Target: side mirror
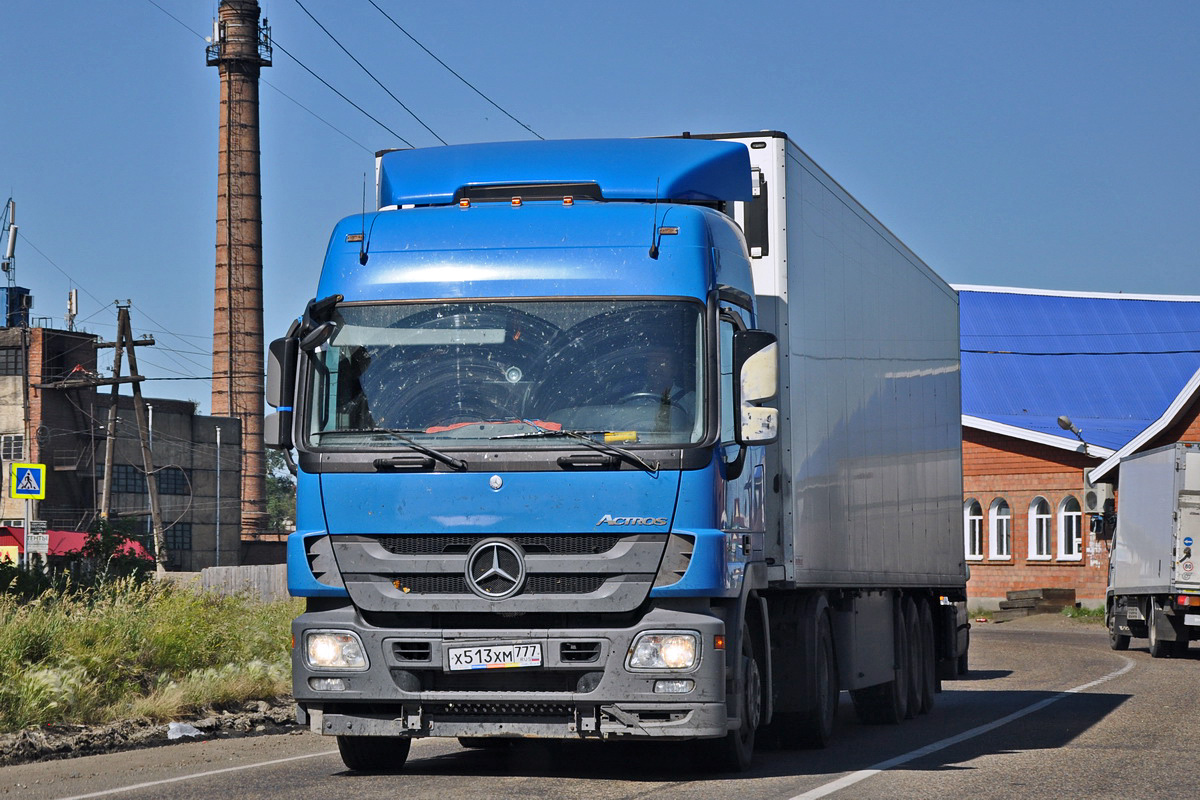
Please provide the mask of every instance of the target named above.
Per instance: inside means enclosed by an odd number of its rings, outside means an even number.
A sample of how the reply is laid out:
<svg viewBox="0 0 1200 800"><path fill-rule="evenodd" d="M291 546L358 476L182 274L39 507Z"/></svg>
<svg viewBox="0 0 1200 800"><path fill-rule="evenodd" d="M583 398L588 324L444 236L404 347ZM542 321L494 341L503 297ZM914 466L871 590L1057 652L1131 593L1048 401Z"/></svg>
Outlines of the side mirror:
<svg viewBox="0 0 1200 800"><path fill-rule="evenodd" d="M278 410L264 418L264 442L267 447L278 449L290 449L293 443L291 434L298 356L300 341L295 336L273 340L268 349L266 395L267 404Z"/></svg>
<svg viewBox="0 0 1200 800"><path fill-rule="evenodd" d="M273 412L265 416L263 423L263 434L264 444L267 448L285 450L290 450L293 444L292 437L292 411Z"/></svg>
<svg viewBox="0 0 1200 800"><path fill-rule="evenodd" d="M774 334L759 330L736 331L733 342L734 374L734 400L738 415L738 422L735 434L736 442L745 445L763 445L775 442L778 437L780 412L778 408L761 405L775 399L778 394L778 341Z"/></svg>

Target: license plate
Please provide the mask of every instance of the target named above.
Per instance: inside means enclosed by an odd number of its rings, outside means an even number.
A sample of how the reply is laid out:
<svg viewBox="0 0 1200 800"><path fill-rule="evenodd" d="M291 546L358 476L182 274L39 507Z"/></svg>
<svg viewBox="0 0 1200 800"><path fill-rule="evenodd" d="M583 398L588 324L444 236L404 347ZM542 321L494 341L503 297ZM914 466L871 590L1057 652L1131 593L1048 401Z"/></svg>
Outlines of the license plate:
<svg viewBox="0 0 1200 800"><path fill-rule="evenodd" d="M452 671L536 667L542 666L542 648L540 643L519 643L511 644L455 647L447 648L448 670Z"/></svg>
<svg viewBox="0 0 1200 800"><path fill-rule="evenodd" d="M1185 613L1184 618L1184 624L1188 626L1200 626L1200 614L1189 614Z"/></svg>

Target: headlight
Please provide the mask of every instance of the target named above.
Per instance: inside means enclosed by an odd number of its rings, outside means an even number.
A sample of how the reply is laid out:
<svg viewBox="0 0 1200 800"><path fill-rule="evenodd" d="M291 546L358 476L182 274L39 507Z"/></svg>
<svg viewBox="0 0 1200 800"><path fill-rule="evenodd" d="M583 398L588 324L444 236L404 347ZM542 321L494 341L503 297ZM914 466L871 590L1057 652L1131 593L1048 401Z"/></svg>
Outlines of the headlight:
<svg viewBox="0 0 1200 800"><path fill-rule="evenodd" d="M643 633L636 638L630 649L626 667L631 670L658 670L662 669L681 670L691 669L697 662L699 646L699 635L694 633Z"/></svg>
<svg viewBox="0 0 1200 800"><path fill-rule="evenodd" d="M309 667L317 669L342 669L367 670L368 664L361 641L356 634L346 631L311 631L306 634L305 641L306 660Z"/></svg>

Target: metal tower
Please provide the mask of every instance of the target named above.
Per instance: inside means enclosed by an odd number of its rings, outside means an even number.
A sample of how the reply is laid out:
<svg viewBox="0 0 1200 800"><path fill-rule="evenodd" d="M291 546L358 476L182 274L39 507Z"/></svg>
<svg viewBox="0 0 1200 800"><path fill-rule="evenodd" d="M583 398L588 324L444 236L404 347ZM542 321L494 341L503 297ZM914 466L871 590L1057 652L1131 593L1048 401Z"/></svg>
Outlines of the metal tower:
<svg viewBox="0 0 1200 800"><path fill-rule="evenodd" d="M262 274L262 240L258 82L260 69L271 64L270 31L265 19L260 27L258 0L221 0L212 41L207 50L207 64L219 68L220 82L216 258L216 285L214 311L212 414L240 418L242 434L241 516L243 533L258 533L266 519L265 454L263 439L264 384Z"/></svg>

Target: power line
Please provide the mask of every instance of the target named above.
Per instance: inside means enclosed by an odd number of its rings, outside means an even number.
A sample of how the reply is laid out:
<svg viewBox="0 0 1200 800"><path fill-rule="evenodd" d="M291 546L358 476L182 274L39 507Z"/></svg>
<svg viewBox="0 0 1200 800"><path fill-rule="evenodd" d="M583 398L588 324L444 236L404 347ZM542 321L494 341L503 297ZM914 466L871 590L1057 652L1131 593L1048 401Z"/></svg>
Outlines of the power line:
<svg viewBox="0 0 1200 800"><path fill-rule="evenodd" d="M372 0L368 0L384 17L432 58L472 90L498 110L539 139L545 140L542 136L526 124L518 119L481 91L434 54Z"/></svg>
<svg viewBox="0 0 1200 800"><path fill-rule="evenodd" d="M360 61L318 20L305 7L299 0L293 0L296 4L337 46L398 104L444 146L448 143L439 135L393 93Z"/></svg>
<svg viewBox="0 0 1200 800"><path fill-rule="evenodd" d="M415 147L411 143L350 99L318 75L280 44L277 39L272 38L272 47L281 51L307 72L344 100L381 127L386 130L410 148Z"/></svg>

